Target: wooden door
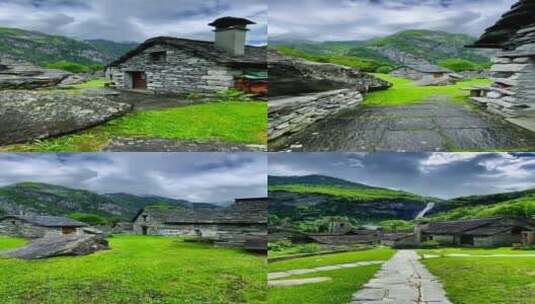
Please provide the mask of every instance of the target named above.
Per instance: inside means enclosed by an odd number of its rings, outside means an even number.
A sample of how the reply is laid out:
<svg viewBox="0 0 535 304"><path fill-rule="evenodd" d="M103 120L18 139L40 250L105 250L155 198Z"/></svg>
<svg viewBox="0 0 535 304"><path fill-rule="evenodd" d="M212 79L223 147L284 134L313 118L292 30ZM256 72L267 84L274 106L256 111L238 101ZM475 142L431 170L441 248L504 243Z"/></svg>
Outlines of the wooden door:
<svg viewBox="0 0 535 304"><path fill-rule="evenodd" d="M147 89L147 87L146 74L143 72L132 72L133 89Z"/></svg>
<svg viewBox="0 0 535 304"><path fill-rule="evenodd" d="M72 234L76 232L76 228L67 227L63 227L62 229L62 233L63 235L67 235Z"/></svg>

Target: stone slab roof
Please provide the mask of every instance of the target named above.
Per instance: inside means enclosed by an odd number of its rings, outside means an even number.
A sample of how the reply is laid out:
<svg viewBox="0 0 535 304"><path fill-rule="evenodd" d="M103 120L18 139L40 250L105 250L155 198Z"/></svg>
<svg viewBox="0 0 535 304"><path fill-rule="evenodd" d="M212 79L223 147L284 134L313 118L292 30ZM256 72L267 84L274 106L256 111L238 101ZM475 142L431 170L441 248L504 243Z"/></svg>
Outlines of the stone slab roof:
<svg viewBox="0 0 535 304"><path fill-rule="evenodd" d="M422 228L422 232L430 234L460 234L483 235L493 235L502 231L509 230L515 227L523 227L527 229L535 229L535 221L528 218L500 217L491 218L453 221L429 223Z"/></svg>
<svg viewBox="0 0 535 304"><path fill-rule="evenodd" d="M406 65L399 67L401 68L405 67L424 73L450 73L454 72L446 68L430 64L415 64L413 65Z"/></svg>
<svg viewBox="0 0 535 304"><path fill-rule="evenodd" d="M233 56L223 50L216 47L214 42L161 36L149 39L144 42L137 47L115 61L109 64L109 66L116 66L141 53L145 50L156 45L168 45L189 52L194 56L198 56L225 65L242 65L263 66L267 66L267 48L265 47L246 46L245 51L245 55L241 56Z"/></svg>
<svg viewBox="0 0 535 304"><path fill-rule="evenodd" d="M380 238L375 234L362 234L360 235L307 235L312 239L317 242L321 244L336 245L354 244L363 243L370 243L376 241Z"/></svg>
<svg viewBox="0 0 535 304"><path fill-rule="evenodd" d="M535 2L531 0L522 0L515 4L514 4L510 10L502 16L500 20L494 25L492 27L488 28L478 41L467 47L484 48L504 48L515 33L519 30L535 23Z"/></svg>
<svg viewBox="0 0 535 304"><path fill-rule="evenodd" d="M27 216L10 215L0 218L0 222L5 219L17 219L36 225L44 227L84 227L88 226L87 224L82 222L63 217L55 216Z"/></svg>
<svg viewBox="0 0 535 304"><path fill-rule="evenodd" d="M223 208L204 208L200 209L196 208L172 207L162 207L158 206L148 207L139 212L136 218L144 212L161 222L169 224L267 224L267 200L261 201L257 199L250 201L250 204L243 200L229 207Z"/></svg>

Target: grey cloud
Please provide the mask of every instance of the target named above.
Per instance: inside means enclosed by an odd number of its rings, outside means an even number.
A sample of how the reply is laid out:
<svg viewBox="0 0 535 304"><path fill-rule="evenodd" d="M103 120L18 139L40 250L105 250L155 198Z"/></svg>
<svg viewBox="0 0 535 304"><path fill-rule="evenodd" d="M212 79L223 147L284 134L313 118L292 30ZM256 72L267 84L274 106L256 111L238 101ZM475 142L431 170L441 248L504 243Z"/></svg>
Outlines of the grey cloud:
<svg viewBox="0 0 535 304"><path fill-rule="evenodd" d="M358 154L330 153L304 153L300 154L270 154L270 174L277 175L295 175L318 174L328 175L371 185L404 190L425 195L446 198L478 194L485 194L520 190L535 187L535 154L477 153L468 154L458 153L380 153Z"/></svg>
<svg viewBox="0 0 535 304"><path fill-rule="evenodd" d="M6 154L0 154L0 186L27 181L42 182L95 191L100 193L123 192L144 195L159 195L196 201L215 202L226 202L238 197L266 196L267 178L267 155L259 153L129 153L69 154Z"/></svg>

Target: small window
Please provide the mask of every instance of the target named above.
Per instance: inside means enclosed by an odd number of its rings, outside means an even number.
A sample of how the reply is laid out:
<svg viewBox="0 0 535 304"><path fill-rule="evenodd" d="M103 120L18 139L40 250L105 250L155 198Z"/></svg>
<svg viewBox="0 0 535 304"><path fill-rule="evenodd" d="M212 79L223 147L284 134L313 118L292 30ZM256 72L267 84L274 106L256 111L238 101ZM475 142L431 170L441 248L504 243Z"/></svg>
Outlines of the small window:
<svg viewBox="0 0 535 304"><path fill-rule="evenodd" d="M14 225L16 224L16 221L11 221L11 224Z"/></svg>
<svg viewBox="0 0 535 304"><path fill-rule="evenodd" d="M144 221L146 222L147 220L147 215L144 215L142 216Z"/></svg>
<svg viewBox="0 0 535 304"><path fill-rule="evenodd" d="M150 61L153 63L162 63L166 62L166 52L164 51L160 52L156 52L150 53Z"/></svg>
<svg viewBox="0 0 535 304"><path fill-rule="evenodd" d="M433 236L429 236L428 239L430 241L432 241L434 239Z"/></svg>

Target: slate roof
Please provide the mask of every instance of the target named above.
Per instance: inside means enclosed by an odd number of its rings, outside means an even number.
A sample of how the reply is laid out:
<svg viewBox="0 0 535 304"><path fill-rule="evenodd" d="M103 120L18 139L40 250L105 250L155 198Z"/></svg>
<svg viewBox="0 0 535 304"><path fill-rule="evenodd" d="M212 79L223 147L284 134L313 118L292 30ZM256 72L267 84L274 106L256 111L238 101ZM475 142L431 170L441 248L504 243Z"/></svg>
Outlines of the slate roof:
<svg viewBox="0 0 535 304"><path fill-rule="evenodd" d="M522 0L512 6L511 10L504 14L496 24L486 30L485 32L478 41L467 47L486 48L501 48L505 47L507 43L519 29L532 25L535 25L535 2L531 0Z"/></svg>
<svg viewBox="0 0 535 304"><path fill-rule="evenodd" d="M378 234L361 234L359 235L308 235L308 237L317 242L321 244L336 245L354 244L365 243L371 243L379 240Z"/></svg>
<svg viewBox="0 0 535 304"><path fill-rule="evenodd" d="M44 227L84 227L88 226L87 224L82 222L63 217L55 216L27 216L10 215L0 218L0 221L6 219L17 219L36 225Z"/></svg>
<svg viewBox="0 0 535 304"><path fill-rule="evenodd" d="M527 218L501 217L490 218L469 220L464 220L430 223L422 228L422 232L430 234L458 234L479 235L483 236L488 235L493 235L501 232L510 230L514 227L523 227L527 229L535 229L535 221Z"/></svg>
<svg viewBox="0 0 535 304"><path fill-rule="evenodd" d="M222 17L207 25L212 26L219 28L226 28L234 26L244 26L248 25L257 24L256 23L250 20L244 18L228 17Z"/></svg>
<svg viewBox="0 0 535 304"><path fill-rule="evenodd" d="M147 207L139 212L134 221L144 212L164 223L171 224L267 224L267 200L260 202L256 199L247 205L247 201L241 200L239 204L235 204L229 207L223 208L203 208L165 207Z"/></svg>
<svg viewBox="0 0 535 304"><path fill-rule="evenodd" d="M240 65L263 66L267 66L267 48L265 47L245 46L245 54L242 56L233 56L224 50L217 48L214 42L162 36L149 39L144 42L137 47L121 57L117 60L109 64L109 66L116 66L141 53L145 50L155 45L168 45L189 52L194 56L198 56L224 65Z"/></svg>
<svg viewBox="0 0 535 304"><path fill-rule="evenodd" d="M382 238L384 240L392 241L396 241L404 239L409 237L413 237L415 233L411 233L407 232L408 233L402 232L396 232L394 233L385 233Z"/></svg>
<svg viewBox="0 0 535 304"><path fill-rule="evenodd" d="M407 67L414 70L425 73L452 73L452 71L446 68L430 64L416 64L412 65L405 65L399 68L406 67Z"/></svg>

